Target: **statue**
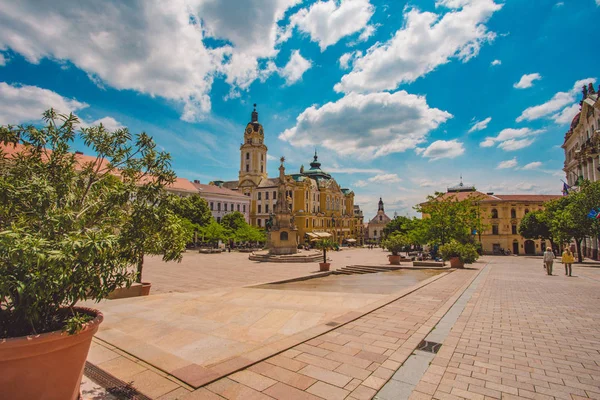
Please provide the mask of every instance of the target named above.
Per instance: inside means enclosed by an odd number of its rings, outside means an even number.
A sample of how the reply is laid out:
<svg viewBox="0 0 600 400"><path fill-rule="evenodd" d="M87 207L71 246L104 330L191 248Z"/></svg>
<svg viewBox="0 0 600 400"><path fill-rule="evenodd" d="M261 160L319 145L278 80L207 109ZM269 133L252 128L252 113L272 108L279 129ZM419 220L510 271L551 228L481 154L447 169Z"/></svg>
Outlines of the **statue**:
<svg viewBox="0 0 600 400"><path fill-rule="evenodd" d="M583 86L583 99L585 100L587 98L588 94L588 90L586 86L584 84Z"/></svg>
<svg viewBox="0 0 600 400"><path fill-rule="evenodd" d="M273 226L273 215L272 212L269 216L269 218L266 222L265 224L266 230L267 232L271 231L271 230Z"/></svg>

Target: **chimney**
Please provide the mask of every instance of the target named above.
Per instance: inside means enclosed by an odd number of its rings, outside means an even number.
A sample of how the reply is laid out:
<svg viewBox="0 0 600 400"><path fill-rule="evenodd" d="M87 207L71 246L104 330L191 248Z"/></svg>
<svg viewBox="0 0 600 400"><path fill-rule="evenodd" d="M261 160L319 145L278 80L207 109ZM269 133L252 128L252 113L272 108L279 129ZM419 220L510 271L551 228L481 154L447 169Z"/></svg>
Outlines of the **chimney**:
<svg viewBox="0 0 600 400"><path fill-rule="evenodd" d="M199 184L200 184L200 181L196 179L195 178L194 183Z"/></svg>
<svg viewBox="0 0 600 400"><path fill-rule="evenodd" d="M83 152L79 151L75 151L75 154L78 155L83 155Z"/></svg>
<svg viewBox="0 0 600 400"><path fill-rule="evenodd" d="M487 192L486 195L490 195L490 196L495 194L493 193L495 192Z"/></svg>

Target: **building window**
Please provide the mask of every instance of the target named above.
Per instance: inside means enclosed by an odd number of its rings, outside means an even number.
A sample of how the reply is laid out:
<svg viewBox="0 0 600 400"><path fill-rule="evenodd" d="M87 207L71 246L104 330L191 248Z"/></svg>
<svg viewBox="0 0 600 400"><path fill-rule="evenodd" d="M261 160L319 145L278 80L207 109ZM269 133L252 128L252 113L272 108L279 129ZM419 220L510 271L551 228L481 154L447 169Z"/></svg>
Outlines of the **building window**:
<svg viewBox="0 0 600 400"><path fill-rule="evenodd" d="M245 214L246 210L246 206L244 203L243 207L243 211Z"/></svg>
<svg viewBox="0 0 600 400"><path fill-rule="evenodd" d="M260 205L258 205L258 212L259 214L262 213L262 206Z"/></svg>
<svg viewBox="0 0 600 400"><path fill-rule="evenodd" d="M497 209L492 209L491 213L491 215L492 213L491 218L496 219L498 218L498 213Z"/></svg>
<svg viewBox="0 0 600 400"><path fill-rule="evenodd" d="M214 203L212 202L210 202L210 210L213 211L214 209Z"/></svg>
<svg viewBox="0 0 600 400"><path fill-rule="evenodd" d="M239 213L240 209L240 204L237 204L237 210Z"/></svg>
<svg viewBox="0 0 600 400"><path fill-rule="evenodd" d="M269 198L269 192L265 192L265 199L268 200Z"/></svg>
<svg viewBox="0 0 600 400"><path fill-rule="evenodd" d="M263 165L261 165L261 173L263 173L264 169Z"/></svg>
<svg viewBox="0 0 600 400"><path fill-rule="evenodd" d="M514 225L513 223L512 228L512 233L513 235L517 234L517 225Z"/></svg>
<svg viewBox="0 0 600 400"><path fill-rule="evenodd" d="M275 191L273 191L273 197L272 195L273 200L276 200L277 196L277 192Z"/></svg>
<svg viewBox="0 0 600 400"><path fill-rule="evenodd" d="M529 209L525 209L524 213L525 215L529 213Z"/></svg>
<svg viewBox="0 0 600 400"><path fill-rule="evenodd" d="M269 204L266 204L265 207L265 213L269 213Z"/></svg>
<svg viewBox="0 0 600 400"><path fill-rule="evenodd" d="M259 191L257 196L258 200L261 200L262 198L262 193L260 192Z"/></svg>
<svg viewBox="0 0 600 400"><path fill-rule="evenodd" d="M246 160L249 160L250 158L250 157L249 153L246 153Z"/></svg>
<svg viewBox="0 0 600 400"><path fill-rule="evenodd" d="M257 219L257 226L260 227L261 227L261 219Z"/></svg>
<svg viewBox="0 0 600 400"><path fill-rule="evenodd" d="M246 172L249 172L249 166L250 165L246 164Z"/></svg>
<svg viewBox="0 0 600 400"><path fill-rule="evenodd" d="M374 230L373 232L373 236L377 236L377 230Z"/></svg>
<svg viewBox="0 0 600 400"><path fill-rule="evenodd" d="M382 221L382 216L379 216L379 220Z"/></svg>
<svg viewBox="0 0 600 400"><path fill-rule="evenodd" d="M261 155L261 161L265 160L264 159L264 155L262 153Z"/></svg>
<svg viewBox="0 0 600 400"><path fill-rule="evenodd" d="M310 220L306 219L305 226L307 229L309 226L309 221ZM313 221L313 225L314 227L314 223Z"/></svg>
<svg viewBox="0 0 600 400"><path fill-rule="evenodd" d="M516 217L516 211L515 209L511 209L511 218L515 219Z"/></svg>
<svg viewBox="0 0 600 400"><path fill-rule="evenodd" d="M219 211L220 213L221 209L221 203L217 203L217 211Z"/></svg>
<svg viewBox="0 0 600 400"><path fill-rule="evenodd" d="M498 225L492 225L492 234L494 235L498 235L499 233L499 229Z"/></svg>

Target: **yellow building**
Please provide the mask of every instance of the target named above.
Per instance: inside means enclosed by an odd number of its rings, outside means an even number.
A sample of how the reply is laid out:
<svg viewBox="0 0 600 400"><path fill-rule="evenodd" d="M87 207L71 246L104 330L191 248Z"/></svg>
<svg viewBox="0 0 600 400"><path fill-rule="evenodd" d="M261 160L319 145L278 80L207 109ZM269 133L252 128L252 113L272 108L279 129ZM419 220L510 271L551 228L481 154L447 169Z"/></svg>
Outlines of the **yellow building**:
<svg viewBox="0 0 600 400"><path fill-rule="evenodd" d="M523 238L518 232L518 228L523 217L529 212L543 209L545 202L561 197L557 195L507 195L479 192L472 186L465 186L462 182L458 185L448 188L442 199L447 199L453 197L458 201L473 197L481 198L478 203L483 224L488 228L484 231L475 233L475 240L481 242L484 254L500 254L502 250L509 251L513 254L519 255L528 254L526 255L542 254L546 247L551 245L543 240L531 240Z"/></svg>
<svg viewBox="0 0 600 400"><path fill-rule="evenodd" d="M301 165L299 172L286 175L286 194L298 232L299 243L301 244L319 237L330 237L339 243L356 243L362 231L362 216L355 216L354 194L350 189L341 188L332 176L321 169L316 151L308 171ZM264 128L258 121L258 114L255 108L251 115L251 120L247 125L244 132L244 141L240 148L240 162L239 179L235 181L214 181L213 184L237 191L251 198L249 222L256 227L264 227L278 201L277 192L280 178L269 178L267 174L267 147L264 143Z"/></svg>

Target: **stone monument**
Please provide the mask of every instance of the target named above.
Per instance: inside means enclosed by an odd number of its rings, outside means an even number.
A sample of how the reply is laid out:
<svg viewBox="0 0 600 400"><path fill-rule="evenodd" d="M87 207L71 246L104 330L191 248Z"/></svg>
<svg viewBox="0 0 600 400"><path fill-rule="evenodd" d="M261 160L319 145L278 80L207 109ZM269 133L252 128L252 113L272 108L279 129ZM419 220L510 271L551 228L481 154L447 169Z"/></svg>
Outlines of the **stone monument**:
<svg viewBox="0 0 600 400"><path fill-rule="evenodd" d="M297 238L297 227L295 226L294 219L291 209L291 203L292 199L287 197L285 170L284 164L285 158L281 157L281 164L279 168L279 181L276 204L274 208L274 214L272 214L268 222L268 249L270 255L284 255L295 254L298 252L297 247L298 243Z"/></svg>

